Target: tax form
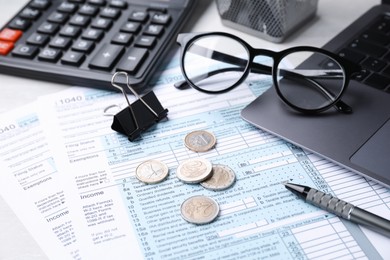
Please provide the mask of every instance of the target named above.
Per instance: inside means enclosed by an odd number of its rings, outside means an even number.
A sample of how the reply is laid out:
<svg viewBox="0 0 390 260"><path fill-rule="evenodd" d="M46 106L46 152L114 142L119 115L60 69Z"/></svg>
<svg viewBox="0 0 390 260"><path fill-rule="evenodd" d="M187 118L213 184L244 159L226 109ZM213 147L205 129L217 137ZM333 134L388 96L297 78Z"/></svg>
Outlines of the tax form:
<svg viewBox="0 0 390 260"><path fill-rule="evenodd" d="M382 241L383 249L390 240L361 229L357 226L299 200L280 183L288 180L317 188L385 217L390 215L390 191L382 187L288 143L251 126L239 118L240 109L270 86L269 80L256 77L250 78L242 85L231 92L221 95L208 95L189 89L180 91L172 88L172 81L181 78L179 68L172 66L161 75L153 89L163 106L169 109L168 120L159 123L143 134L141 139L133 142L110 129L112 118L104 115L102 111L113 104L123 106L126 102L120 94L92 89L76 88L42 98L39 102L41 106L40 115L47 131L48 139L64 184L78 240L81 255L89 259L241 259L277 258L283 259L346 258L378 259L386 253L386 249L378 252L380 246L376 241ZM180 162L192 157L205 157L215 164L226 164L236 172L237 180L233 187L224 191L209 191L198 185L184 184L176 178L175 171ZM221 213L213 223L206 225L193 225L180 218L180 205L187 198L195 195L204 195L212 197L220 204ZM135 169L142 162L149 159L159 159L170 167L168 180L151 186L140 182L135 177ZM208 130L215 134L217 141L215 149L205 153L195 153L185 147L183 139L188 132L200 129Z"/></svg>
<svg viewBox="0 0 390 260"><path fill-rule="evenodd" d="M81 259L77 246L77 239L74 233L71 215L64 192L64 188L59 181L59 173L38 116L35 104L30 104L0 116L0 186L1 194L26 227L34 236L37 242L50 258L57 259L66 258Z"/></svg>

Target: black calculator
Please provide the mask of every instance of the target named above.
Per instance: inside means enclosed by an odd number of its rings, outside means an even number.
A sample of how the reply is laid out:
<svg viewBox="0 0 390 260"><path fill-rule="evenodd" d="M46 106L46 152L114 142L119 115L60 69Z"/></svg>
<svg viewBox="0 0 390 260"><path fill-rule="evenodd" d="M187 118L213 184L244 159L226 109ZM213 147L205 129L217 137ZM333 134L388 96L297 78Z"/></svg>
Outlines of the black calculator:
<svg viewBox="0 0 390 260"><path fill-rule="evenodd" d="M129 83L135 88L143 88L152 77L159 64L167 54L176 38L177 34L194 8L195 0L31 0L0 30L0 73L72 85L106 89L112 89L111 82L112 75L118 71L126 71L129 76Z"/></svg>

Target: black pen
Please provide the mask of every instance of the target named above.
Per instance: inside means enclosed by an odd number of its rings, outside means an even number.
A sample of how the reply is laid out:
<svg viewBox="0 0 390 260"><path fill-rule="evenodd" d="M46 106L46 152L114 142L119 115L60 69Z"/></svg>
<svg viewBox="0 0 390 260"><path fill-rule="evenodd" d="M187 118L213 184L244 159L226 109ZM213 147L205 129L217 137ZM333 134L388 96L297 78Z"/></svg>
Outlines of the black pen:
<svg viewBox="0 0 390 260"><path fill-rule="evenodd" d="M360 224L377 232L385 236L390 237L390 221L386 219L339 199L329 194L326 194L316 189L301 185L289 183L284 183L285 187L299 197L303 199L307 202L323 209L332 213L338 216L351 221L355 223Z"/></svg>

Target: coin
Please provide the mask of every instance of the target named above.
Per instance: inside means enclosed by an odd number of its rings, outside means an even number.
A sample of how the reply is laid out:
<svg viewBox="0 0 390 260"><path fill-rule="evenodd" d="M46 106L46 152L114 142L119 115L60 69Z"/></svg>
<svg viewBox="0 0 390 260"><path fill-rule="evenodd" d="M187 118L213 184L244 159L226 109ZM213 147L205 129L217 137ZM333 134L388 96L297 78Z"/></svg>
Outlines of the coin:
<svg viewBox="0 0 390 260"><path fill-rule="evenodd" d="M191 223L198 224L206 224L211 222L218 216L220 209L218 204L215 200L211 198L206 196L199 195L191 197L184 201L181 205L181 215L183 219Z"/></svg>
<svg viewBox="0 0 390 260"><path fill-rule="evenodd" d="M235 175L234 171L232 169L225 165L220 164L216 164L211 167L213 168L211 177L200 183L204 188L216 191L221 190L223 190L229 188L234 183L236 178Z"/></svg>
<svg viewBox="0 0 390 260"><path fill-rule="evenodd" d="M136 176L139 181L149 184L153 184L158 183L164 180L168 175L169 170L166 164L160 161L156 160L149 160L140 164L136 169Z"/></svg>
<svg viewBox="0 0 390 260"><path fill-rule="evenodd" d="M205 152L209 150L214 147L216 143L216 139L214 135L211 133L207 131L203 130L196 130L198 131L194 131L187 134L184 140L185 146L189 149L196 152Z"/></svg>
<svg viewBox="0 0 390 260"><path fill-rule="evenodd" d="M199 183L206 179L210 177L212 173L212 166L211 162L203 158L194 158L185 161L178 166L176 172L176 176L182 181L186 183Z"/></svg>

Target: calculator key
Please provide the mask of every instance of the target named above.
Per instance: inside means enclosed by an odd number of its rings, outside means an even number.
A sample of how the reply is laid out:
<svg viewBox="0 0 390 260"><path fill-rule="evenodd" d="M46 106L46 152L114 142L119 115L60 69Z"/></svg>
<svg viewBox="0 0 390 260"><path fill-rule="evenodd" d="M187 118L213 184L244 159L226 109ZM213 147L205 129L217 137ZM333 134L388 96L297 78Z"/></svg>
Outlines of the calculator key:
<svg viewBox="0 0 390 260"><path fill-rule="evenodd" d="M140 30L141 26L141 24L137 22L127 22L121 27L120 31L124 32L133 33L135 34L136 33Z"/></svg>
<svg viewBox="0 0 390 260"><path fill-rule="evenodd" d="M86 4L82 6L81 6L78 12L80 14L90 16L94 16L98 13L99 9L98 7Z"/></svg>
<svg viewBox="0 0 390 260"><path fill-rule="evenodd" d="M119 64L117 68L118 71L125 71L131 73L135 73L139 67L148 55L148 51L146 49L140 48L130 48L123 58Z"/></svg>
<svg viewBox="0 0 390 260"><path fill-rule="evenodd" d="M103 37L104 33L104 31L100 29L90 28L86 30L85 30L82 35L81 38L91 40L98 41Z"/></svg>
<svg viewBox="0 0 390 260"><path fill-rule="evenodd" d="M54 23L63 24L68 20L69 16L69 14L56 12L53 12L47 19L47 21Z"/></svg>
<svg viewBox="0 0 390 260"><path fill-rule="evenodd" d="M39 53L38 58L39 59L45 61L51 62L55 62L59 59L62 54L61 50L58 49L46 48Z"/></svg>
<svg viewBox="0 0 390 260"><path fill-rule="evenodd" d="M89 3L94 5L103 6L107 3L106 2L105 0L88 0L88 4Z"/></svg>
<svg viewBox="0 0 390 260"><path fill-rule="evenodd" d="M89 16L86 16L77 14L73 16L69 22L69 24L77 26L85 27L90 23L91 19Z"/></svg>
<svg viewBox="0 0 390 260"><path fill-rule="evenodd" d="M133 35L128 33L124 33L118 32L120 33L115 34L112 40L110 41L113 43L122 45L126 45L130 44L133 38Z"/></svg>
<svg viewBox="0 0 390 260"><path fill-rule="evenodd" d="M156 42L156 38L152 36L147 36L141 35L137 40L135 44L135 46L140 47L152 48L155 44Z"/></svg>
<svg viewBox="0 0 390 260"><path fill-rule="evenodd" d="M100 16L103 17L113 19L117 19L120 15L121 13L119 9L108 7L104 7L100 12Z"/></svg>
<svg viewBox="0 0 390 260"><path fill-rule="evenodd" d="M162 25L159 25L151 24L147 26L144 31L144 34L156 36L161 36L163 32L164 28Z"/></svg>
<svg viewBox="0 0 390 260"><path fill-rule="evenodd" d="M57 11L65 13L74 13L76 10L77 9L77 5L73 3L66 2L62 2L60 6L57 9Z"/></svg>
<svg viewBox="0 0 390 260"><path fill-rule="evenodd" d="M85 60L85 54L84 54L80 52L69 51L62 57L61 62L61 63L69 65L78 66Z"/></svg>
<svg viewBox="0 0 390 260"><path fill-rule="evenodd" d="M4 41L0 41L0 55L6 55L13 49L14 45L14 43L12 42Z"/></svg>
<svg viewBox="0 0 390 260"><path fill-rule="evenodd" d="M50 41L49 46L53 48L66 49L70 46L71 42L71 38L66 37L56 36Z"/></svg>
<svg viewBox="0 0 390 260"><path fill-rule="evenodd" d="M34 33L32 35L31 34L27 40L27 43L34 45L40 46L44 46L49 40L49 36L44 34Z"/></svg>
<svg viewBox="0 0 390 260"><path fill-rule="evenodd" d="M37 48L39 47L29 45L21 44L17 46L13 49L12 54L14 56L25 58L29 58L32 59L37 53L39 49Z"/></svg>
<svg viewBox="0 0 390 260"><path fill-rule="evenodd" d="M22 36L23 32L19 30L15 30L7 28L4 28L0 33L0 40L7 41L15 42Z"/></svg>
<svg viewBox="0 0 390 260"><path fill-rule="evenodd" d="M127 7L127 2L126 2L123 0L110 0L109 2L109 6L112 7L123 9L126 9Z"/></svg>
<svg viewBox="0 0 390 260"><path fill-rule="evenodd" d="M81 28L77 26L67 25L68 26L64 26L59 33L61 36L65 36L74 38L78 36L80 34L81 30Z"/></svg>
<svg viewBox="0 0 390 260"><path fill-rule="evenodd" d="M30 2L29 6L33 8L41 10L46 10L50 5L52 3L48 0L34 0Z"/></svg>
<svg viewBox="0 0 390 260"><path fill-rule="evenodd" d="M40 33L48 34L52 35L56 33L58 31L59 27L59 25L57 24L45 22L38 27L37 31Z"/></svg>
<svg viewBox="0 0 390 260"><path fill-rule="evenodd" d="M157 13L153 15L152 18L151 22L153 23L165 25L169 24L170 20L171 20L171 16L169 14L165 14Z"/></svg>
<svg viewBox="0 0 390 260"><path fill-rule="evenodd" d="M147 12L143 11L133 11L130 15L128 19L128 20L140 22L144 22L148 19L149 15Z"/></svg>
<svg viewBox="0 0 390 260"><path fill-rule="evenodd" d="M27 7L28 8L23 9L20 14L19 14L21 18L22 18L30 20L36 20L41 14L40 10L34 9Z"/></svg>
<svg viewBox="0 0 390 260"><path fill-rule="evenodd" d="M17 17L18 18L13 19L8 26L9 28L14 29L20 30L24 31L28 29L31 25L32 24L31 21Z"/></svg>
<svg viewBox="0 0 390 260"><path fill-rule="evenodd" d="M88 53L92 51L95 45L93 41L86 40L82 39L78 39L72 46L72 50L77 51Z"/></svg>
<svg viewBox="0 0 390 260"><path fill-rule="evenodd" d="M93 58L88 66L92 68L99 69L110 70L119 57L124 51L124 47L119 45L107 44L105 44Z"/></svg>
<svg viewBox="0 0 390 260"><path fill-rule="evenodd" d="M112 20L104 18L99 17L95 19L94 19L91 25L91 27L104 30L107 30L112 26L113 22Z"/></svg>

